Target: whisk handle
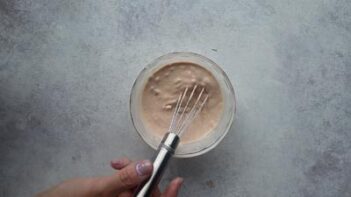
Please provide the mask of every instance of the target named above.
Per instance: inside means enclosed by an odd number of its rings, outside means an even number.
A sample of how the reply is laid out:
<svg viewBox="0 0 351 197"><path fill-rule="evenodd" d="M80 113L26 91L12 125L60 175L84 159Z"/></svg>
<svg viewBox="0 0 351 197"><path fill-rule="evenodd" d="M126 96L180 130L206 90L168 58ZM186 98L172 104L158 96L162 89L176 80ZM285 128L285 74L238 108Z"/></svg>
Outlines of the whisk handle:
<svg viewBox="0 0 351 197"><path fill-rule="evenodd" d="M151 193L153 190L158 184L163 174L163 173L167 166L168 162L173 155L177 146L179 142L179 136L174 133L167 133L160 144L156 155L153 161L153 170L152 174L149 179L138 187L134 195L134 197L147 197L151 196Z"/></svg>

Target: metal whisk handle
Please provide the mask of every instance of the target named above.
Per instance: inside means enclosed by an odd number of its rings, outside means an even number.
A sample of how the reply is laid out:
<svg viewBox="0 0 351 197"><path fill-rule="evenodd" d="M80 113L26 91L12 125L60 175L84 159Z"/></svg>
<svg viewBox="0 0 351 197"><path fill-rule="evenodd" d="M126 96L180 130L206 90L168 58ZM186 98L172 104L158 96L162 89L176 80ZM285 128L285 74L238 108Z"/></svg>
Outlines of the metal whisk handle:
<svg viewBox="0 0 351 197"><path fill-rule="evenodd" d="M163 174L163 173L167 166L168 162L173 155L178 145L179 141L179 137L177 134L173 133L166 133L162 140L160 144L156 155L153 162L153 171L151 177L144 183L140 185L134 195L136 197L147 197L151 196L151 193L153 190L158 184Z"/></svg>

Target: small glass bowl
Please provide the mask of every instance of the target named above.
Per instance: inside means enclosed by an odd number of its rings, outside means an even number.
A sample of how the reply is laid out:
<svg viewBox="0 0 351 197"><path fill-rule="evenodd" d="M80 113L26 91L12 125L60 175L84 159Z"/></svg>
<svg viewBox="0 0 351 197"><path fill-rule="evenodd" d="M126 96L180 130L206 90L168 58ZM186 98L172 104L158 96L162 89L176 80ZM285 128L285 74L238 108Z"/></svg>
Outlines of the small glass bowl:
<svg viewBox="0 0 351 197"><path fill-rule="evenodd" d="M132 88L130 98L130 113L133 124L138 133L147 144L156 150L158 147L162 137L154 135L152 132L148 131L143 122L140 111L141 111L141 107L142 93L148 79L157 71L164 66L174 63L181 62L187 62L199 65L211 72L219 84L223 98L223 109L221 118L216 128L205 136L195 141L187 143L180 143L174 155L175 157L182 158L186 158L201 155L209 151L218 145L219 143L225 136L229 130L234 118L236 111L236 103L235 92L233 87L224 71L215 63L211 60L199 54L188 52L174 52L162 56L156 59L149 64L141 71Z"/></svg>

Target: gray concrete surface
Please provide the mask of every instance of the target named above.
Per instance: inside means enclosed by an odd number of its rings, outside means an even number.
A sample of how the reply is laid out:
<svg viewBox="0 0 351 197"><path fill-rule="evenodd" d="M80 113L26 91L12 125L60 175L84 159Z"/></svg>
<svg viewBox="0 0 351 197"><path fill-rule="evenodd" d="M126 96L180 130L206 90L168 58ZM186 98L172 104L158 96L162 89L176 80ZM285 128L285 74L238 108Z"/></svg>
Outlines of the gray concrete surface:
<svg viewBox="0 0 351 197"><path fill-rule="evenodd" d="M114 172L109 168L109 160L124 155L134 159L149 158L153 152L138 136L132 127L128 110L129 94L134 80L142 68L153 59L165 53L176 51L190 51L202 54L212 59L224 68L236 89L238 97L237 118L228 135L217 148L205 155L192 159L174 160L164 178L163 185L174 176L184 176L185 183L180 196L272 197L277 196L338 196L351 197L351 0L319 0L241 0L119 1L115 0L101 1L0 0L0 186L0 196L32 196L37 192L69 177L104 175Z"/></svg>

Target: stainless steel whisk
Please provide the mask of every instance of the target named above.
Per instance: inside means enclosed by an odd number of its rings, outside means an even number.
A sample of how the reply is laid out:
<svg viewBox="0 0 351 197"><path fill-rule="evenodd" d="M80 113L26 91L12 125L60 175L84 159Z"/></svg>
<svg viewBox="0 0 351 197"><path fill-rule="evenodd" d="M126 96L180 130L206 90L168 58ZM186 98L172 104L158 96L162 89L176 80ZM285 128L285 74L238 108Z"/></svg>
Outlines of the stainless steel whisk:
<svg viewBox="0 0 351 197"><path fill-rule="evenodd" d="M135 193L134 197L146 197L151 196L153 189L157 186L170 159L173 155L178 145L180 140L180 136L186 131L193 121L198 115L205 104L208 98L208 94L205 93L205 89L203 87L197 97L194 97L195 91L198 87L196 84L192 89L187 99L185 98L189 89L188 87L179 95L173 114L170 125L168 131L163 138L158 148L158 150L153 162L153 172L150 178L144 183L139 186Z"/></svg>

